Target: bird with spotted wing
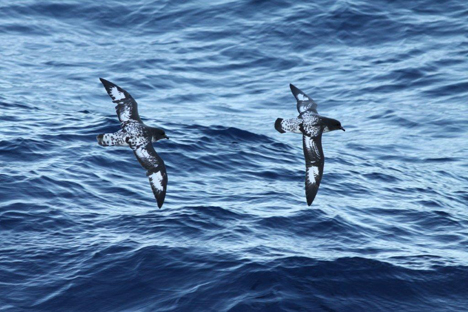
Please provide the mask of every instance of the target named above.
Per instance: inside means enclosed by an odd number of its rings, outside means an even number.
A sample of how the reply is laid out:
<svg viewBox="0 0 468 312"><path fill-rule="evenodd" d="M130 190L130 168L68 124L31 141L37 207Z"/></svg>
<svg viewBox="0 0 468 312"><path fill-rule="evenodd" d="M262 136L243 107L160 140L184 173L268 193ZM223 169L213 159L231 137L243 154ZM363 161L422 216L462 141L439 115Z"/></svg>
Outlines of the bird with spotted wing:
<svg viewBox="0 0 468 312"><path fill-rule="evenodd" d="M121 129L114 133L101 134L97 136L98 144L102 146L129 146L133 151L138 161L147 172L151 187L159 208L161 208L164 202L166 193L168 179L164 162L160 156L156 153L152 143L162 139L169 139L162 129L150 127L144 124L140 118L138 111L137 103L128 92L116 85L104 79L100 79L110 97L116 105L115 109L121 125Z"/></svg>
<svg viewBox="0 0 468 312"><path fill-rule="evenodd" d="M275 123L275 129L281 133L291 132L303 135L303 149L306 166L306 170L305 187L307 203L310 206L315 198L319 188L323 173L325 159L322 147L322 133L336 130L345 130L339 121L319 115L317 111L317 104L306 94L290 83L290 89L297 101L297 109L300 115L296 118L284 119L278 118Z"/></svg>

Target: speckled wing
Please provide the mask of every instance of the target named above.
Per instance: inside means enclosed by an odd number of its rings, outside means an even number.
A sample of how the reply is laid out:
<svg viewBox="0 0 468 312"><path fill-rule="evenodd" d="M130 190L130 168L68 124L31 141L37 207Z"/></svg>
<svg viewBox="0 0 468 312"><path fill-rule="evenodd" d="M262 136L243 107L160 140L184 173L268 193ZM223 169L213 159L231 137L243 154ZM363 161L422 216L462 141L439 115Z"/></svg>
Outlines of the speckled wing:
<svg viewBox="0 0 468 312"><path fill-rule="evenodd" d="M322 132L320 131L318 135L314 137L311 137L303 135L303 150L305 159L306 167L305 192L306 191L307 204L310 206L312 203L318 191L320 183L322 178L324 165L324 155L321 142Z"/></svg>
<svg viewBox="0 0 468 312"><path fill-rule="evenodd" d="M293 94L297 101L297 109L300 114L307 111L311 111L317 114L317 104L307 95L302 91L296 87L294 85L290 84L290 88Z"/></svg>
<svg viewBox="0 0 468 312"><path fill-rule="evenodd" d="M278 118L275 123L275 128L278 132L283 133L290 132L297 133L301 133L301 129L300 128L303 121L301 118L296 118L286 119Z"/></svg>
<svg viewBox="0 0 468 312"><path fill-rule="evenodd" d="M113 102L117 104L115 108L119 119L121 123L132 121L142 122L138 113L137 102L133 98L128 92L116 85L104 79L100 78L100 82L101 81L110 97L112 98Z"/></svg>
<svg viewBox="0 0 468 312"><path fill-rule="evenodd" d="M132 148L137 159L140 163L147 171L147 175L149 179L152 190L157 202L159 209L163 205L166 193L168 179L164 162L160 156L156 152L151 142L148 141L146 144L134 145L129 142L131 148Z"/></svg>

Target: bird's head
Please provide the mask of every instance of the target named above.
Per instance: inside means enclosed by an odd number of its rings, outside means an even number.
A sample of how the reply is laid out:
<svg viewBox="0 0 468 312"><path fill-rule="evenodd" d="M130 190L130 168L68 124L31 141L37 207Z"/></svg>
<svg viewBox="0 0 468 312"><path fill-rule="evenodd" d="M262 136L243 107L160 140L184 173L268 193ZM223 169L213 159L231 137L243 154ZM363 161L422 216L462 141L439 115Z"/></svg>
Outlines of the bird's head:
<svg viewBox="0 0 468 312"><path fill-rule="evenodd" d="M337 130L341 130L345 131L341 124L339 120L328 118L323 118L323 122L325 126L328 130L329 131Z"/></svg>
<svg viewBox="0 0 468 312"><path fill-rule="evenodd" d="M152 128L152 141L154 142L163 139L169 139L168 135L167 137L164 130L156 128Z"/></svg>

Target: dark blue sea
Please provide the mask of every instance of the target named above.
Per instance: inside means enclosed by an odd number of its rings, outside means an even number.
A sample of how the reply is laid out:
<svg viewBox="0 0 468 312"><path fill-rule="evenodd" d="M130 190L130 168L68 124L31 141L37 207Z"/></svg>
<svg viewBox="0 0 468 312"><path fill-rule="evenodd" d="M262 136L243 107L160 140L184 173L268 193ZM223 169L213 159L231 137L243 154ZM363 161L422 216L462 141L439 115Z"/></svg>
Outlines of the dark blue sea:
<svg viewBox="0 0 468 312"><path fill-rule="evenodd" d="M0 10L0 311L464 311L468 310L468 2L464 0L366 1L362 0L294 1L178 1L2 0ZM159 210L144 171L129 148L98 146L95 135L117 131L120 125L112 103L98 77L112 81L131 93L138 103L140 115L147 125L163 128L171 139L155 143L155 148L166 163L169 181L165 205ZM275 119L297 117L296 102L288 87L291 82L317 101L319 114L340 120L346 130L324 134L325 169L321 187L312 206L307 206L304 189L305 167L300 134L279 134L274 128Z"/></svg>

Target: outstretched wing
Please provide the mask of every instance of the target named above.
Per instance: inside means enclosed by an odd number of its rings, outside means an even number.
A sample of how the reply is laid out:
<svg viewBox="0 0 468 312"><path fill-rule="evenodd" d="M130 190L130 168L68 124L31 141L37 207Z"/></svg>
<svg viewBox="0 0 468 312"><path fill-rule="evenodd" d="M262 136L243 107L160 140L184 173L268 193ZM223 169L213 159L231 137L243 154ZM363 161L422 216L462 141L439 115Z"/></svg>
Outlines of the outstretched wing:
<svg viewBox="0 0 468 312"><path fill-rule="evenodd" d="M294 85L290 84L290 88L293 94L297 101L297 109L299 113L302 113L306 111L311 111L315 113L317 113L317 104L307 95L302 91L296 87Z"/></svg>
<svg viewBox="0 0 468 312"><path fill-rule="evenodd" d="M303 150L305 159L306 167L305 192L306 191L307 204L310 206L312 203L318 191L319 186L322 178L324 165L324 155L321 141L322 133L321 131L316 137L303 136Z"/></svg>
<svg viewBox="0 0 468 312"><path fill-rule="evenodd" d="M100 82L101 81L110 97L112 98L113 102L117 104L115 108L119 119L121 123L126 122L131 120L141 122L138 112L137 102L133 98L128 92L116 85L104 79L100 78Z"/></svg>
<svg viewBox="0 0 468 312"><path fill-rule="evenodd" d="M278 132L283 133L290 132L297 133L301 133L301 129L300 128L303 121L303 120L299 118L295 118L287 119L277 118L276 122L275 123L275 128Z"/></svg>
<svg viewBox="0 0 468 312"><path fill-rule="evenodd" d="M130 143L130 146L133 150L137 159L140 163L147 171L147 175L149 179L152 190L157 201L158 207L161 208L164 202L167 186L168 179L164 162L160 156L156 152L151 142L148 141L146 144L142 144L137 146Z"/></svg>

